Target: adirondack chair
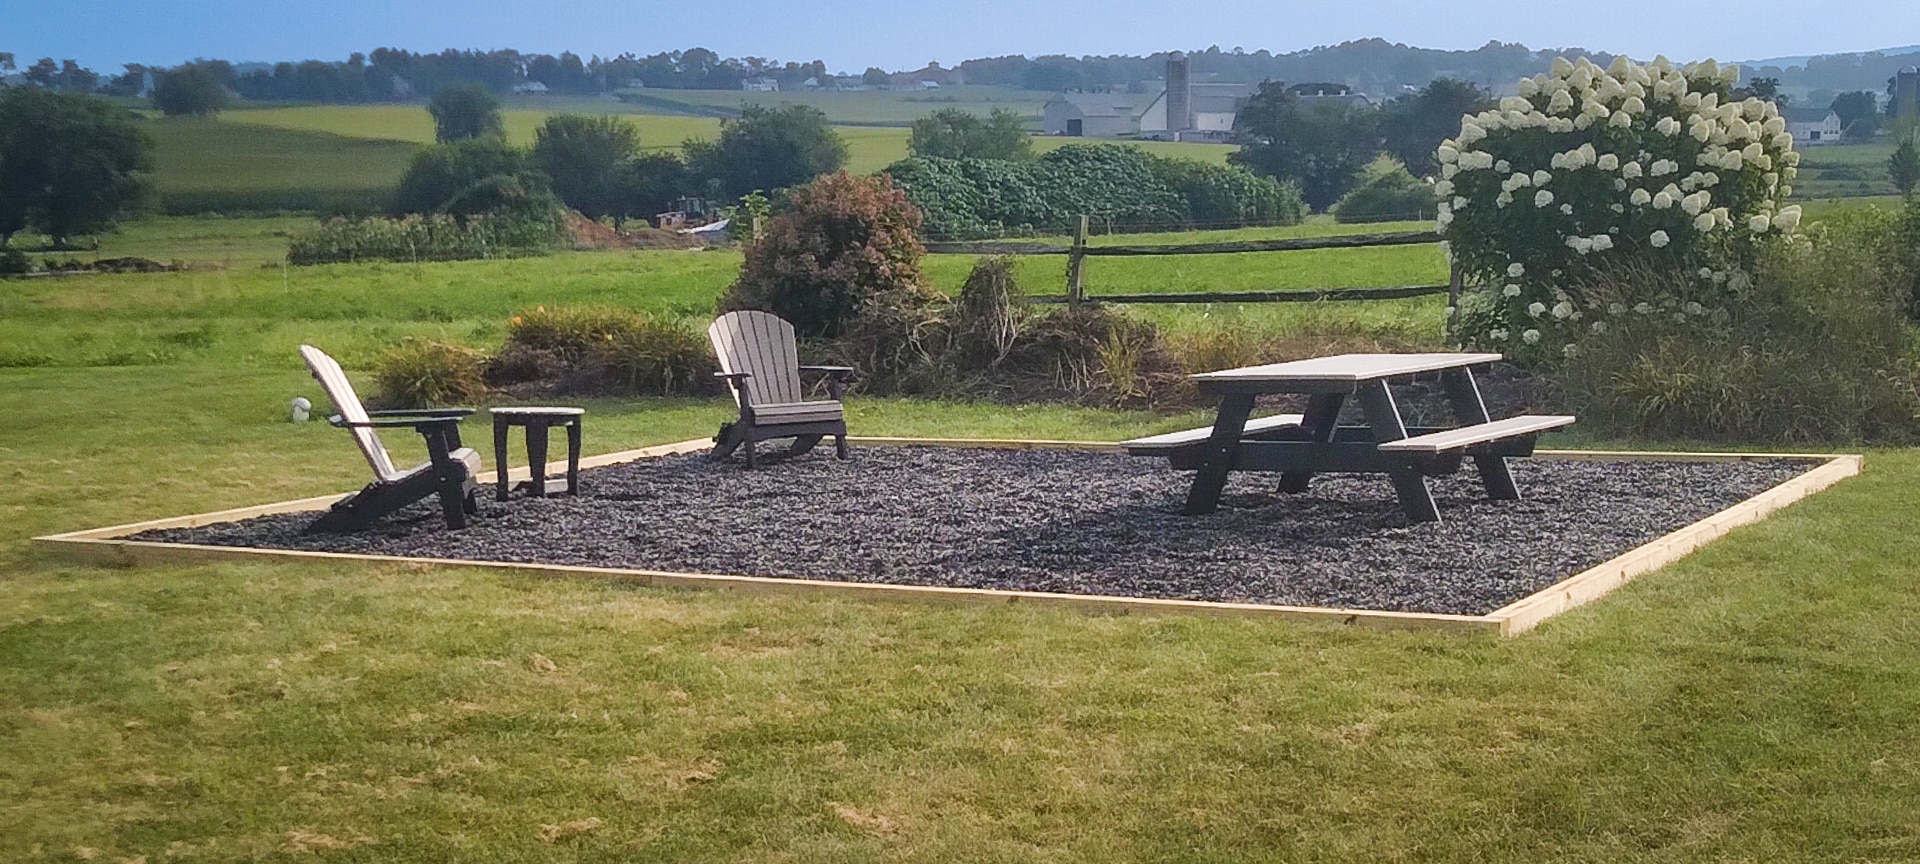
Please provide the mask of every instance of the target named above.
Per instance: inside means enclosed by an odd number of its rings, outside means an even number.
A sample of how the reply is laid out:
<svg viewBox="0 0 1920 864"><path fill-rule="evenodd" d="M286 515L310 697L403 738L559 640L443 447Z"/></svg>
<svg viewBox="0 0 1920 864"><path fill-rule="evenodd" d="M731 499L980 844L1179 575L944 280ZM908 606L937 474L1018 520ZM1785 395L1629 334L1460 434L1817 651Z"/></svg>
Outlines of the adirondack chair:
<svg viewBox="0 0 1920 864"><path fill-rule="evenodd" d="M309 533L356 531L403 507L437 493L448 528L465 528L467 514L477 511L475 475L481 466L479 454L461 445L457 425L472 409L366 411L337 361L318 349L302 344L299 352L338 413L328 419L332 425L349 430L376 477L373 482L352 496L337 503L305 530ZM380 428L412 428L424 437L430 457L428 462L404 471L397 470L376 432Z"/></svg>
<svg viewBox="0 0 1920 864"><path fill-rule="evenodd" d="M845 459L848 455L842 398L846 379L854 372L850 367L799 365L794 327L789 322L769 313L749 310L728 313L715 320L707 330L722 370L715 375L728 381L739 410L739 419L722 425L711 457L722 460L744 445L749 467L755 464L754 443L765 440L793 437L792 456L807 453L827 435L835 436L837 458ZM824 374L831 399L807 401L803 398L802 372Z"/></svg>

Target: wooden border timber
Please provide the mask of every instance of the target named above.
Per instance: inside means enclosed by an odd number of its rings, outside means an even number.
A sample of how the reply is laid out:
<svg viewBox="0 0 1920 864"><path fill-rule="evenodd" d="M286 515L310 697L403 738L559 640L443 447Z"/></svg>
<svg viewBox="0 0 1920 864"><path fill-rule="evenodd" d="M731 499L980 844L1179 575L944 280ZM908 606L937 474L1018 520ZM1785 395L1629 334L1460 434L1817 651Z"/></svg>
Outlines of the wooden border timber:
<svg viewBox="0 0 1920 864"><path fill-rule="evenodd" d="M83 562L122 566L237 560L297 560L419 565L614 579L638 585L961 603L1041 603L1107 614L1189 614L1236 617L1263 617L1392 629L1435 629L1511 636L1526 632L1552 616L1591 601L1638 576L1659 569L1712 540L1861 471L1862 456L1843 455L1542 450L1534 458L1593 460L1703 461L1810 460L1824 463L1763 493L1582 572L1486 615L1459 615L924 586L829 581L567 565L512 563L134 541L124 537L152 529L191 527L281 513L324 510L342 495L332 495L36 537L34 546ZM851 444L880 445L1119 451L1116 443L1050 440L854 437ZM586 457L583 469L708 449L707 438ZM509 479L524 479L528 468L510 470Z"/></svg>

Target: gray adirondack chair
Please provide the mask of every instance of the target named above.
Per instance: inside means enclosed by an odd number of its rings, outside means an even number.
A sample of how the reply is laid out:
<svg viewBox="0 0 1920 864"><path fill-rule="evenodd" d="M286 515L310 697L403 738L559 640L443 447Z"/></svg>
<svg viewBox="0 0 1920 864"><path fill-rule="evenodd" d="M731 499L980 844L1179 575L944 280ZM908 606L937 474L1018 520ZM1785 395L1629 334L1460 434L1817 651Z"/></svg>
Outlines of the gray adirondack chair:
<svg viewBox="0 0 1920 864"><path fill-rule="evenodd" d="M467 514L477 511L475 476L482 465L477 452L461 445L457 425L472 409L366 411L338 362L317 348L302 344L299 350L314 378L319 382L337 412L328 422L350 431L376 479L354 495L337 503L305 530L309 533L343 532L361 529L399 509L436 493L449 529L464 528ZM379 428L412 428L424 437L430 461L407 470L399 471L376 433Z"/></svg>
<svg viewBox="0 0 1920 864"><path fill-rule="evenodd" d="M827 435L835 436L837 458L848 458L843 401L845 382L854 371L849 367L799 365L795 330L789 322L766 312L748 310L728 313L715 320L707 330L722 371L715 374L728 382L740 412L737 420L722 425L711 456L722 460L744 445L749 467L755 464L754 443L765 440L793 437L792 455L806 454ZM805 400L801 373L825 374L830 400Z"/></svg>

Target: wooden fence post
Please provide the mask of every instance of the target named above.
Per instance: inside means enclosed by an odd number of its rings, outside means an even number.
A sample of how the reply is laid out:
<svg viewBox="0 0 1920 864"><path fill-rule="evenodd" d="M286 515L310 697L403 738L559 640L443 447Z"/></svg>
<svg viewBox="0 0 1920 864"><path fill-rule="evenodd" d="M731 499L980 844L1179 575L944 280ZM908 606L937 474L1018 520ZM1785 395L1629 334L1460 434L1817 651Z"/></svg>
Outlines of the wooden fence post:
<svg viewBox="0 0 1920 864"><path fill-rule="evenodd" d="M1083 282L1083 268L1089 228L1089 217L1082 214L1078 219L1076 231L1069 254L1066 295L1070 304L1076 304L1084 301L1085 297Z"/></svg>
<svg viewBox="0 0 1920 864"><path fill-rule="evenodd" d="M1450 254L1450 276L1448 288L1448 315L1445 324L1447 337L1458 346L1459 334L1458 324L1460 299L1464 286L1463 268L1457 259L1452 259Z"/></svg>

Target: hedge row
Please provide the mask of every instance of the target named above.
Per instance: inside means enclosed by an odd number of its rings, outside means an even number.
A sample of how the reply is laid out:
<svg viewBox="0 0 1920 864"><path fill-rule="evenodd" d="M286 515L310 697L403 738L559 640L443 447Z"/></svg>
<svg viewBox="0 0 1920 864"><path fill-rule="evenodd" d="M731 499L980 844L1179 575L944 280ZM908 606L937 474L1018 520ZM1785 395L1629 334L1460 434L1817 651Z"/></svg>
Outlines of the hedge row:
<svg viewBox="0 0 1920 864"><path fill-rule="evenodd" d="M888 175L924 213L926 236L944 239L969 239L1027 233L1061 233L1073 230L1079 216L1088 214L1103 226L1133 232L1294 224L1304 217L1306 209L1297 189L1237 168L1155 156L1135 147L1073 144L1026 162L980 159L908 158L885 169Z"/></svg>

